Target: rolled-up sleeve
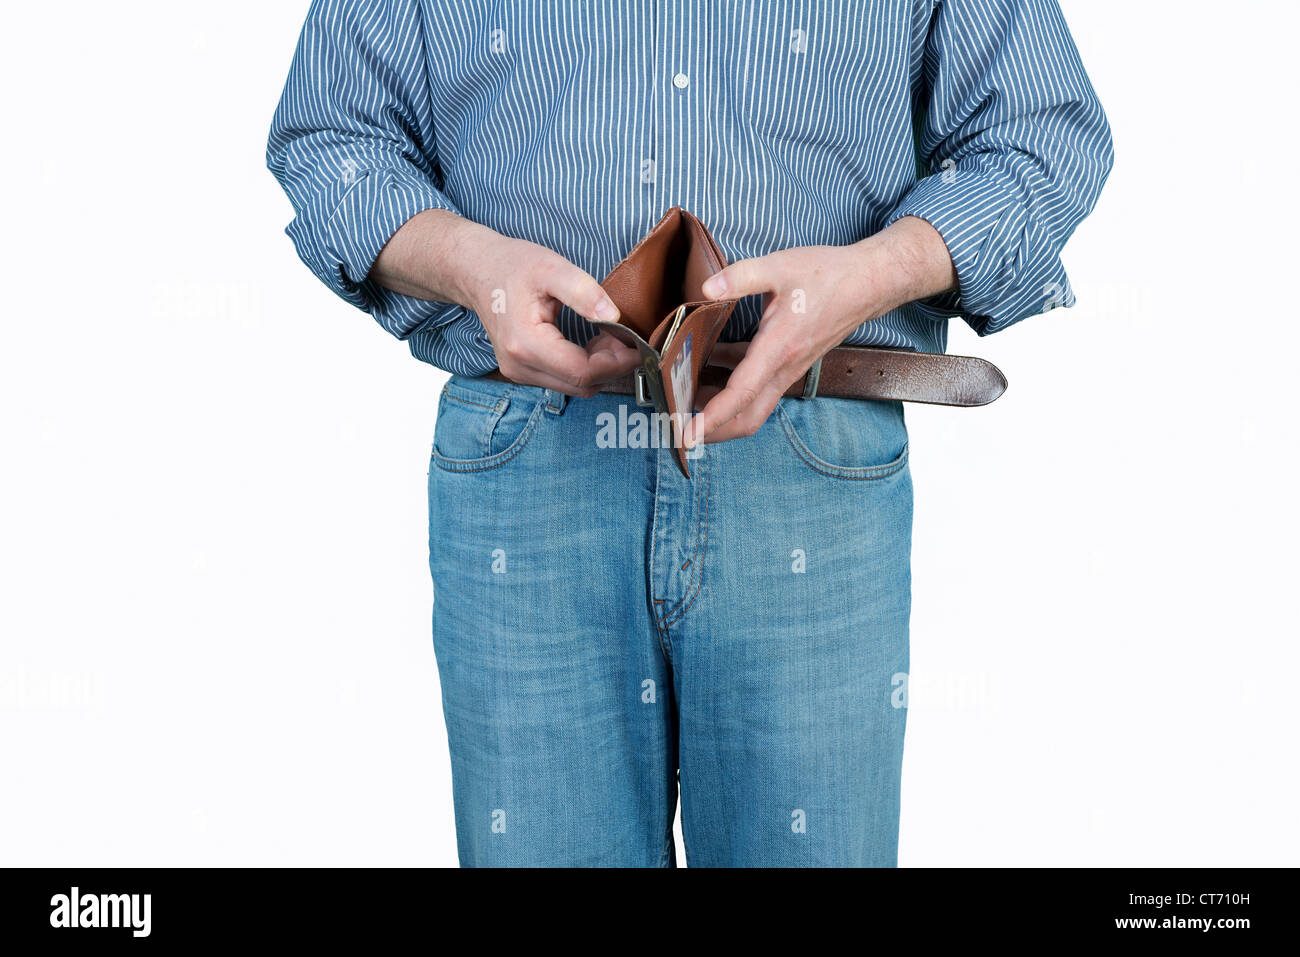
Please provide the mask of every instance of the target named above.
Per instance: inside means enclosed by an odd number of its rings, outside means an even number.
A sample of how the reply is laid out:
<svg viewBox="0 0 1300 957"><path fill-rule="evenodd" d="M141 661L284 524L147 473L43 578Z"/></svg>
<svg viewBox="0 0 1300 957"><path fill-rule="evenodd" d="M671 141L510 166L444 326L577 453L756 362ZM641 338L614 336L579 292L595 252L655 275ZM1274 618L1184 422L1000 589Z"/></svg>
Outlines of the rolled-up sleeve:
<svg viewBox="0 0 1300 957"><path fill-rule="evenodd" d="M996 332L1024 318L1076 301L1059 256L1069 236L1093 207L1114 162L1110 130L1056 0L937 0L925 49L917 154L927 174L908 191L887 222L914 215L931 223L946 242L959 278L959 294L928 305L959 313L981 336Z"/></svg>
<svg viewBox="0 0 1300 957"><path fill-rule="evenodd" d="M271 126L266 163L290 198L296 215L286 230L303 262L330 288L347 301L372 314L380 325L399 338L463 313L460 306L425 301L397 294L368 279L369 272L382 247L402 225L422 210L439 209L460 212L441 186L420 14L415 0L316 0L312 4Z"/></svg>

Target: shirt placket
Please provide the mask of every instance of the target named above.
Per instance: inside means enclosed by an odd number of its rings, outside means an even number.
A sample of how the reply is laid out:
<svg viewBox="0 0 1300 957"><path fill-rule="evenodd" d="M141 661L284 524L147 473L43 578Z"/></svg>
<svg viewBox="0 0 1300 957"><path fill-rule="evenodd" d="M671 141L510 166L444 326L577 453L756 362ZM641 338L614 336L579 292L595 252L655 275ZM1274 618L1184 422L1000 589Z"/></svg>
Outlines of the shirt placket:
<svg viewBox="0 0 1300 957"><path fill-rule="evenodd" d="M692 133L697 123L696 111L699 100L699 66L694 52L699 46L698 0L668 0L659 4L655 70L652 80L655 86L656 115L655 128L656 162L656 189L659 214L675 204L689 207L688 196L698 146Z"/></svg>

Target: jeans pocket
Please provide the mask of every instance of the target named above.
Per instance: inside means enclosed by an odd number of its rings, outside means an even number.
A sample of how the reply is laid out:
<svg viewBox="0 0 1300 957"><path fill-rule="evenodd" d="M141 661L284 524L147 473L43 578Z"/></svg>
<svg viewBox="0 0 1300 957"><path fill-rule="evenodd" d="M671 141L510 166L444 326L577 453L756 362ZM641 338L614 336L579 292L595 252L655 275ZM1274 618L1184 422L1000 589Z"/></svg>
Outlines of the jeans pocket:
<svg viewBox="0 0 1300 957"><path fill-rule="evenodd" d="M875 480L887 478L901 471L907 464L908 440L901 402L818 397L810 400L782 398L776 412L790 447L805 466L817 473L835 478L855 480Z"/></svg>
<svg viewBox="0 0 1300 957"><path fill-rule="evenodd" d="M457 376L448 381L441 394L436 421L432 457L434 464L449 471L483 471L503 465L521 452L536 430L544 404L545 390L485 380L472 380Z"/></svg>

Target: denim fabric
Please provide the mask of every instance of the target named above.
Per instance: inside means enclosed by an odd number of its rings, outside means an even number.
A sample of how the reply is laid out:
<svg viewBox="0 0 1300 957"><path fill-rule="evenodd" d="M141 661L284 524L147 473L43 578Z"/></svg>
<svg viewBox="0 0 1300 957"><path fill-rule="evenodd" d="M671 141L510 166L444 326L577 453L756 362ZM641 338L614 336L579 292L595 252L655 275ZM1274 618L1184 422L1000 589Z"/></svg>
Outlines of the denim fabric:
<svg viewBox="0 0 1300 957"><path fill-rule="evenodd" d="M459 855L464 866L674 866L672 824L680 782L686 860L692 866L894 866L907 689L912 493L901 404L822 398L784 401L754 437L704 447L687 481L678 471L652 420L627 396L575 399L537 388L453 376L441 397L429 478L431 568L435 586L434 637L451 755Z"/></svg>

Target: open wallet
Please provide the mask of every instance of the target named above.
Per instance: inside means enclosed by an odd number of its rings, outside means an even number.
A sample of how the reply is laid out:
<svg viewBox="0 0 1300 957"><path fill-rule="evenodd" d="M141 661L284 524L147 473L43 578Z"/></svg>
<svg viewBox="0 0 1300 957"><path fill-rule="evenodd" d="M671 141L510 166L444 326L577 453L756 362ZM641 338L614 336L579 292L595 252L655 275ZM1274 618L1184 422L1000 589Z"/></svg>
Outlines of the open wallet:
<svg viewBox="0 0 1300 957"><path fill-rule="evenodd" d="M595 327L639 351L642 361L633 378L631 389L608 389L634 393L638 404L669 415L675 458L682 473L689 478L689 455L681 440L702 379L722 385L730 370L705 366L739 299L707 300L702 291L704 281L728 265L713 236L696 216L674 206L600 283L621 313L618 322L592 320ZM816 396L897 400L959 406L979 406L995 400L1006 389L1006 379L997 368L983 359L891 349L841 346L828 352L785 395L809 398Z"/></svg>
<svg viewBox="0 0 1300 957"><path fill-rule="evenodd" d="M695 215L673 206L601 284L621 313L618 322L592 320L598 328L639 351L642 362L634 377L637 402L669 416L677 462L685 476L690 474L681 434L693 410L696 392L704 366L739 300L708 300L702 292L704 281L728 265L713 237Z"/></svg>

